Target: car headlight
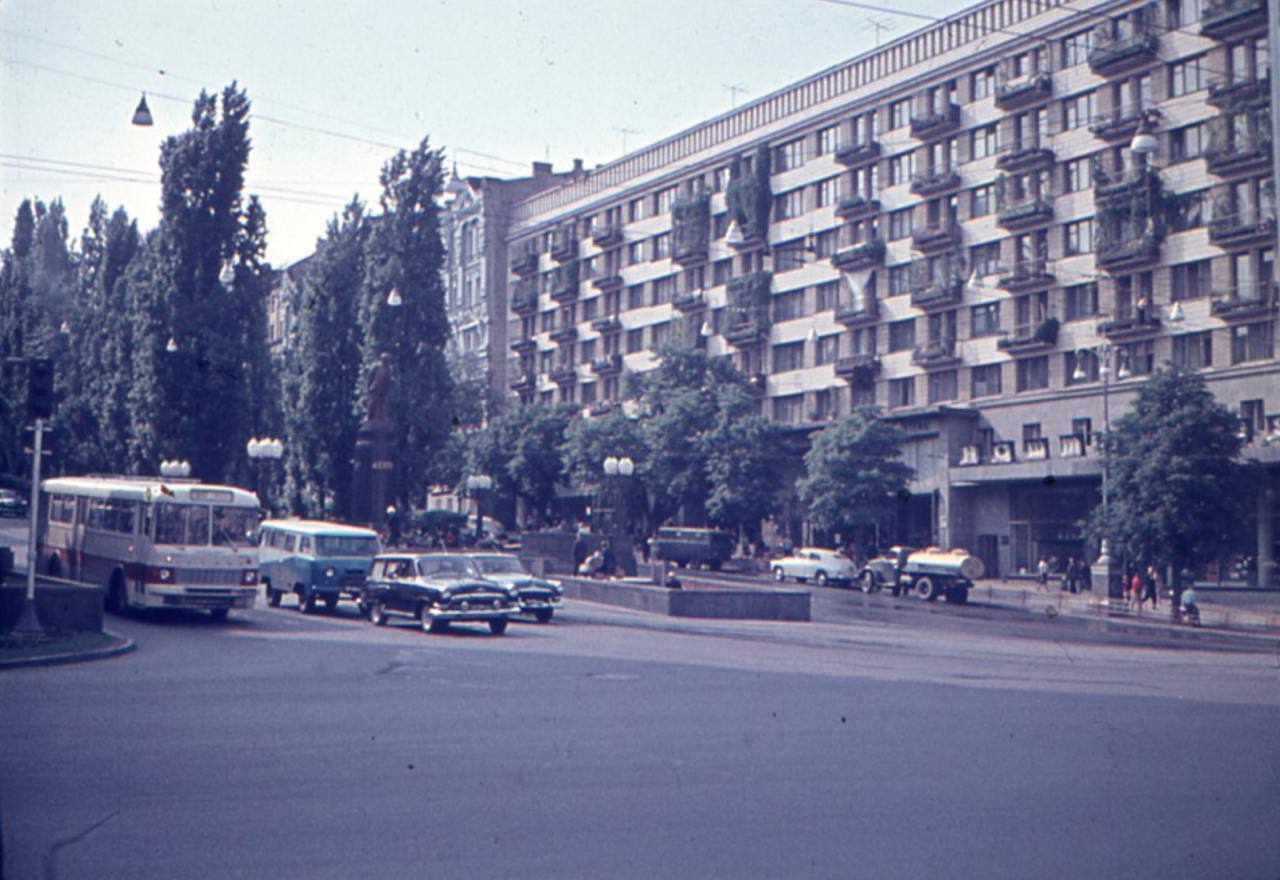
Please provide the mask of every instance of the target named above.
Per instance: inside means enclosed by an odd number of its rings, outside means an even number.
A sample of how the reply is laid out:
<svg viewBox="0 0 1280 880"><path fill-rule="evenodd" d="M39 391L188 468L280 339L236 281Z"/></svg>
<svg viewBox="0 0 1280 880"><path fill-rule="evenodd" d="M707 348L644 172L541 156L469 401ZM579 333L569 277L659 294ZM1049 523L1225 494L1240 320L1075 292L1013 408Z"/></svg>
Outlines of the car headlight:
<svg viewBox="0 0 1280 880"><path fill-rule="evenodd" d="M336 574L335 568L331 567L327 567L324 571L324 577L327 579L333 579Z"/></svg>

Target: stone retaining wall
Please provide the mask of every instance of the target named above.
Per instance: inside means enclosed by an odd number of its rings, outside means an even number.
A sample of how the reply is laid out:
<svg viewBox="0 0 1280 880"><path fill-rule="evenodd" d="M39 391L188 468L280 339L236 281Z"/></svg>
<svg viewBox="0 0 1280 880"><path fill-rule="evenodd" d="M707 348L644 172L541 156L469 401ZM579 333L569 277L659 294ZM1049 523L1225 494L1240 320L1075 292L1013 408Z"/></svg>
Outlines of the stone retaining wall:
<svg viewBox="0 0 1280 880"><path fill-rule="evenodd" d="M101 632L103 628L103 591L101 587L39 577L35 591L36 616L45 630L52 633L69 632ZM12 579L0 586L0 632L9 632L16 623L21 612L26 590L25 583Z"/></svg>
<svg viewBox="0 0 1280 880"><path fill-rule="evenodd" d="M567 597L623 607L673 617L693 618L810 621L810 593L803 590L781 589L738 589L717 587L709 589L670 589L625 581L560 578Z"/></svg>

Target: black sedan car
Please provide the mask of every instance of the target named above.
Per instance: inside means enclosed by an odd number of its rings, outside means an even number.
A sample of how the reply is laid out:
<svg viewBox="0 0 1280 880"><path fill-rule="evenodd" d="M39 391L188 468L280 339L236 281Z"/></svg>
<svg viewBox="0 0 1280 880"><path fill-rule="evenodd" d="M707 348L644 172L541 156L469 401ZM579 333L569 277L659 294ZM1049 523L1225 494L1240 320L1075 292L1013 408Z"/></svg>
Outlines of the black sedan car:
<svg viewBox="0 0 1280 880"><path fill-rule="evenodd" d="M21 518L28 516L28 501L22 494L10 489L0 489L0 516L9 516Z"/></svg>
<svg viewBox="0 0 1280 880"><path fill-rule="evenodd" d="M472 570L474 574L498 583L508 589L514 589L518 595L521 613L531 614L539 623L550 622L555 610L562 604L563 588L555 581L537 577L526 570L519 558L509 553L472 551L466 554L473 566Z"/></svg>
<svg viewBox="0 0 1280 880"><path fill-rule="evenodd" d="M510 616L519 612L519 596L500 585L475 576L467 559L458 555L421 553L388 553L375 557L362 602L373 625L384 625L390 614L409 615L416 619L425 632L443 632L454 622L485 622L493 634L501 634L506 630Z"/></svg>

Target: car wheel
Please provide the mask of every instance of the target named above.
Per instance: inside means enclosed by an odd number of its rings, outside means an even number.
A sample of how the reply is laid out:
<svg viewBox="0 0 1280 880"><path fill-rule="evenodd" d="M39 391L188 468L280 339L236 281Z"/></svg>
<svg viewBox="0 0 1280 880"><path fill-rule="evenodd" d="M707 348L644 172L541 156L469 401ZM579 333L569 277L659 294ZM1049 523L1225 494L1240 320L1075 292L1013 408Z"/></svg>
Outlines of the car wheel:
<svg viewBox="0 0 1280 880"><path fill-rule="evenodd" d="M301 586L298 590L298 610L306 615L314 610L316 600L314 594L308 589Z"/></svg>
<svg viewBox="0 0 1280 880"><path fill-rule="evenodd" d="M774 568L773 573L774 577L777 582L783 582L787 579L783 568L779 566Z"/></svg>
<svg viewBox="0 0 1280 880"><path fill-rule="evenodd" d="M226 608L215 608L210 610L210 615L213 622L222 622L226 621L230 610Z"/></svg>
<svg viewBox="0 0 1280 880"><path fill-rule="evenodd" d="M387 620L384 603L378 600L374 600L368 604L368 617L371 623L376 626L384 626Z"/></svg>
<svg viewBox="0 0 1280 880"><path fill-rule="evenodd" d="M872 572L867 571L862 573L859 579L859 584L862 592L868 594L874 592L876 588L875 576Z"/></svg>
<svg viewBox="0 0 1280 880"><path fill-rule="evenodd" d="M921 599L928 601L935 601L938 597L940 593L939 587L927 576L923 576L916 581L914 588L916 595Z"/></svg>
<svg viewBox="0 0 1280 880"><path fill-rule="evenodd" d="M337 607L339 599L335 595L330 597L326 597L324 601L326 611L331 612Z"/></svg>
<svg viewBox="0 0 1280 880"><path fill-rule="evenodd" d="M444 633L448 631L450 627L450 622L447 620L431 620L429 627L423 627L428 631L434 634Z"/></svg>
<svg viewBox="0 0 1280 880"><path fill-rule="evenodd" d="M493 635L502 635L506 631L508 624L508 618L496 618L489 621L489 629Z"/></svg>
<svg viewBox="0 0 1280 880"><path fill-rule="evenodd" d="M902 591L901 585L895 582L891 588L891 593L893 597L898 597L901 595Z"/></svg>
<svg viewBox="0 0 1280 880"><path fill-rule="evenodd" d="M968 589L963 586L956 586L949 589L946 594L946 600L948 603L961 605L967 603Z"/></svg>
<svg viewBox="0 0 1280 880"><path fill-rule="evenodd" d="M815 574L814 578L815 582L818 586L826 586L828 583L828 577L825 571L819 569Z"/></svg>
<svg viewBox="0 0 1280 880"><path fill-rule="evenodd" d="M535 612L535 618L538 623L549 623L553 617L554 609L540 609Z"/></svg>

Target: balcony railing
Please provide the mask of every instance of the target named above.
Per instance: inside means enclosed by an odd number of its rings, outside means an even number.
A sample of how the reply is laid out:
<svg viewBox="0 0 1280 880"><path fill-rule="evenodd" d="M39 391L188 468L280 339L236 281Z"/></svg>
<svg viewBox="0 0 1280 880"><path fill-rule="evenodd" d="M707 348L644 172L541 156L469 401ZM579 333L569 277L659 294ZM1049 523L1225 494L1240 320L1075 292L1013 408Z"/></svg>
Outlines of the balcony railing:
<svg viewBox="0 0 1280 880"><path fill-rule="evenodd" d="M1095 262L1098 267L1111 271L1122 271L1141 267L1157 261L1160 255L1160 238L1151 226L1144 223L1127 224L1114 234L1104 235L1100 234L1095 241Z"/></svg>
<svg viewBox="0 0 1280 880"><path fill-rule="evenodd" d="M618 289L622 287L624 282L622 276L616 272L611 273L598 276L592 279L592 286L596 289L603 292Z"/></svg>
<svg viewBox="0 0 1280 880"><path fill-rule="evenodd" d="M593 244L601 248L606 248L622 244L624 240L624 232L621 224L602 224L594 227L592 233Z"/></svg>
<svg viewBox="0 0 1280 880"><path fill-rule="evenodd" d="M537 341L531 338L521 338L512 342L510 348L517 354L528 354L537 350Z"/></svg>
<svg viewBox="0 0 1280 880"><path fill-rule="evenodd" d="M955 338L942 337L937 339L931 340L924 345L914 348L912 355L912 363L927 368L932 368L952 365L960 360Z"/></svg>
<svg viewBox="0 0 1280 880"><path fill-rule="evenodd" d="M684 312L691 312L707 307L705 295L701 290L679 292L673 297L672 302L673 307L679 311Z"/></svg>
<svg viewBox="0 0 1280 880"><path fill-rule="evenodd" d="M537 387L537 374L531 370L516 371L510 378L509 382L512 389L518 392L523 391L530 391Z"/></svg>
<svg viewBox="0 0 1280 880"><path fill-rule="evenodd" d="M622 328L620 318L615 314L599 316L591 321L592 329L601 334L607 334L619 332Z"/></svg>
<svg viewBox="0 0 1280 880"><path fill-rule="evenodd" d="M1092 121L1089 127L1091 132L1106 141L1130 140L1144 119L1157 112L1152 105L1139 102L1122 105L1100 115Z"/></svg>
<svg viewBox="0 0 1280 880"><path fill-rule="evenodd" d="M851 271L883 264L886 248L884 241L878 237L837 250L830 258L833 266L844 271Z"/></svg>
<svg viewBox="0 0 1280 880"><path fill-rule="evenodd" d="M539 293L536 288L531 286L523 290L518 285L511 299L512 312L523 316L537 312Z"/></svg>
<svg viewBox="0 0 1280 880"><path fill-rule="evenodd" d="M529 275L537 271L539 264L540 256L538 252L531 250L515 255L511 260L511 268L513 273L523 276Z"/></svg>
<svg viewBox="0 0 1280 880"><path fill-rule="evenodd" d="M570 324L551 331L549 335L550 339L560 344L570 344L576 341L578 337L578 331L576 325Z"/></svg>
<svg viewBox="0 0 1280 880"><path fill-rule="evenodd" d="M842 145L836 149L834 156L836 162L846 166L852 166L875 160L880 156L881 150L880 142L873 140L866 140Z"/></svg>
<svg viewBox="0 0 1280 880"><path fill-rule="evenodd" d="M920 227L912 231L912 240L915 247L922 252L930 253L956 246L960 243L962 235L960 226L953 222L943 222Z"/></svg>
<svg viewBox="0 0 1280 880"><path fill-rule="evenodd" d="M1126 34L1115 34L1110 31L1111 22L1107 22L1094 31L1095 46L1088 54L1088 64L1095 74L1110 75L1154 60L1158 49L1158 35L1144 27Z"/></svg>
<svg viewBox="0 0 1280 880"><path fill-rule="evenodd" d="M876 377L880 369L880 360L878 356L871 354L854 354L840 357L835 362L834 368L835 374L848 381L851 386L865 389L873 386Z"/></svg>
<svg viewBox="0 0 1280 880"><path fill-rule="evenodd" d="M962 467L971 466L976 466L982 464L981 447L977 444L966 444L961 447L960 455L957 465Z"/></svg>
<svg viewBox="0 0 1280 880"><path fill-rule="evenodd" d="M915 194L923 196L929 196L945 192L959 187L962 180L958 171L949 168L930 171L911 176L910 191Z"/></svg>
<svg viewBox="0 0 1280 880"><path fill-rule="evenodd" d="M578 241L576 235L576 226L572 224L567 224L555 232L549 253L554 261L562 263L575 259L578 254Z"/></svg>
<svg viewBox="0 0 1280 880"><path fill-rule="evenodd" d="M691 264L705 261L708 255L710 224L710 199L706 194L691 198L678 200L672 205L672 258L676 263Z"/></svg>
<svg viewBox="0 0 1280 880"><path fill-rule="evenodd" d="M1269 71L1265 71L1258 77L1248 77L1241 75L1230 75L1216 78L1210 82L1206 103L1221 109L1242 110L1265 107L1269 101Z"/></svg>
<svg viewBox="0 0 1280 880"><path fill-rule="evenodd" d="M847 220L855 219L880 213L881 205L879 200L866 198L860 195L855 195L842 198L837 206L835 212L838 217Z"/></svg>
<svg viewBox="0 0 1280 880"><path fill-rule="evenodd" d="M1055 281L1055 277L1048 269L1048 264L1046 260L1038 258L1018 261L1011 267L999 273L998 286L1003 289L1015 292L1033 289L1050 285Z"/></svg>
<svg viewBox="0 0 1280 880"><path fill-rule="evenodd" d="M1229 213L1225 211L1220 212L1216 205L1209 226L1209 237L1211 242L1219 246L1241 245L1268 240L1274 240L1276 232L1276 218L1273 210L1256 207L1241 212Z"/></svg>
<svg viewBox="0 0 1280 880"><path fill-rule="evenodd" d="M960 105L952 101L948 101L941 108L931 108L921 113L911 115L909 122L911 135L918 139L927 140L950 132L959 126L960 118Z"/></svg>
<svg viewBox="0 0 1280 880"><path fill-rule="evenodd" d="M1210 172L1219 175L1233 174L1245 172L1255 167L1260 168L1268 166L1271 161L1271 138L1269 132L1261 128L1250 134L1233 134L1223 127L1216 131L1211 129L1210 145L1204 151L1206 166ZM1223 136L1216 136L1218 131L1223 131Z"/></svg>
<svg viewBox="0 0 1280 880"><path fill-rule="evenodd" d="M1129 203L1140 203L1145 199L1147 204L1153 205L1157 203L1162 187L1158 171L1151 167L1127 169L1120 172L1106 172L1099 161L1094 161L1091 168L1095 205L1101 208L1114 204Z"/></svg>
<svg viewBox="0 0 1280 880"><path fill-rule="evenodd" d="M954 276L914 281L910 296L912 305L926 310L957 305L961 302L965 279L955 274Z"/></svg>
<svg viewBox="0 0 1280 880"><path fill-rule="evenodd" d="M1223 2L1208 2L1202 12L1200 26L1201 35L1217 39L1223 39L1265 25L1267 9L1266 0L1223 0Z"/></svg>
<svg viewBox="0 0 1280 880"><path fill-rule="evenodd" d="M1225 292L1214 292L1211 297L1211 314L1225 320L1232 320L1257 317L1276 311L1278 298L1276 284L1270 282L1261 284L1242 286Z"/></svg>
<svg viewBox="0 0 1280 880"><path fill-rule="evenodd" d="M580 277L578 261L572 261L556 268L552 276L551 287L551 297L560 303L570 301L577 297L579 290Z"/></svg>
<svg viewBox="0 0 1280 880"><path fill-rule="evenodd" d="M1053 347L1057 342L1060 326L1058 319L1052 316L1036 322L1019 325L1013 331L1002 334L997 343L999 349L1015 353L1040 350Z"/></svg>
<svg viewBox="0 0 1280 880"><path fill-rule="evenodd" d="M1151 309L1147 309L1143 314L1136 311L1118 312L1111 317L1100 322L1097 328L1098 332L1109 339L1120 339L1140 337L1152 334L1158 331L1161 325L1160 318Z"/></svg>
<svg viewBox="0 0 1280 880"><path fill-rule="evenodd" d="M1052 78L1046 73L1037 73L1027 77L996 84L995 99L996 106L1005 111L1016 110L1047 99L1052 96Z"/></svg>
<svg viewBox="0 0 1280 880"><path fill-rule="evenodd" d="M752 319L747 319L736 322L724 331L724 338L729 344L739 347L746 347L763 341L769 337L769 325L760 320Z"/></svg>
<svg viewBox="0 0 1280 880"><path fill-rule="evenodd" d="M997 157L996 164L998 169L1009 172L1019 172L1051 167L1055 160L1055 154L1050 148L1036 144L1012 147Z"/></svg>
<svg viewBox="0 0 1280 880"><path fill-rule="evenodd" d="M861 301L838 306L835 311L835 320L848 327L857 326L877 320L880 312L878 298L866 294Z"/></svg>
<svg viewBox="0 0 1280 880"><path fill-rule="evenodd" d="M601 376L608 375L615 375L621 371L623 362L621 353L613 353L594 358L592 362L592 368L594 373Z"/></svg>
<svg viewBox="0 0 1280 880"><path fill-rule="evenodd" d="M576 366L569 364L555 366L550 375L551 380L556 383L562 385L567 385L575 383L578 377Z"/></svg>
<svg viewBox="0 0 1280 880"><path fill-rule="evenodd" d="M1026 197L1021 200L1002 207L997 216L997 224L1009 231L1024 229L1054 221L1054 205L1053 196L1046 194Z"/></svg>

